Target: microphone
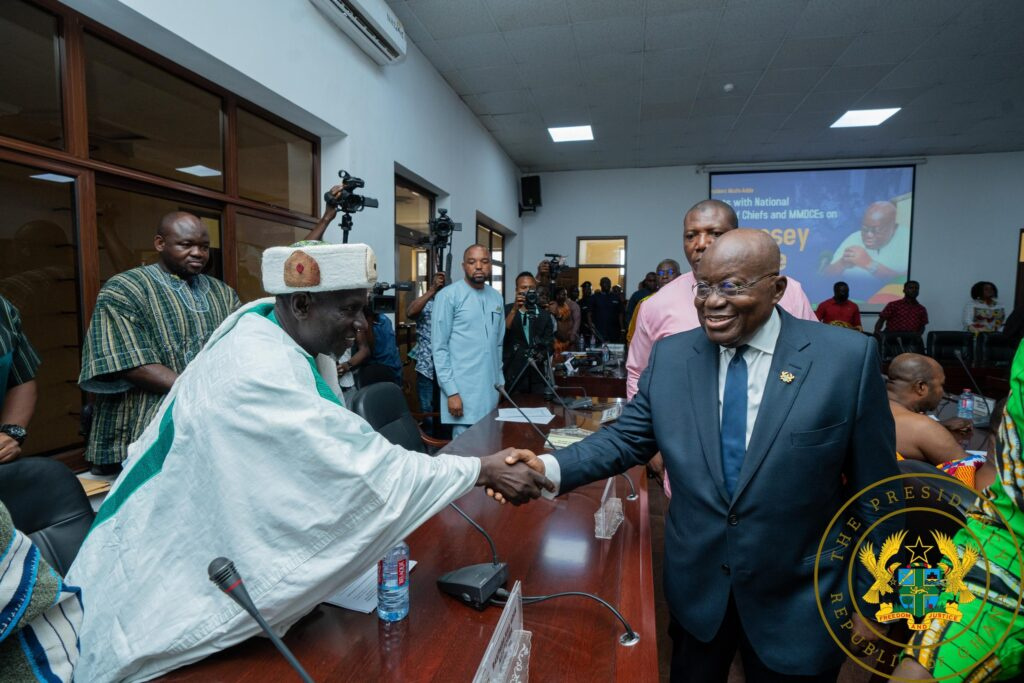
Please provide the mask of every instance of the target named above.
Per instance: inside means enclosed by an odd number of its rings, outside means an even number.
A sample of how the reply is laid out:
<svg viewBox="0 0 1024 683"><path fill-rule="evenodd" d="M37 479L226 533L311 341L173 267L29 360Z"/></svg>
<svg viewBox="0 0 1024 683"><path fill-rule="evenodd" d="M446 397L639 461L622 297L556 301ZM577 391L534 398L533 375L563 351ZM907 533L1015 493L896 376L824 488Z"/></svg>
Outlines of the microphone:
<svg viewBox="0 0 1024 683"><path fill-rule="evenodd" d="M557 397L558 390L582 390L584 395L583 398L577 398L566 404L563 401L563 406L570 410L585 409L593 407L593 401L587 394L586 388L582 386L561 386L556 385L553 387Z"/></svg>
<svg viewBox="0 0 1024 683"><path fill-rule="evenodd" d="M512 398L505 389L503 385L495 382L494 387L519 413L542 439L552 451L558 450L550 441L546 434L542 431L538 427Z"/></svg>
<svg viewBox="0 0 1024 683"><path fill-rule="evenodd" d="M208 574L211 582L230 597L246 611L250 614L275 646L305 683L313 683L313 679L309 676L298 661L276 634L272 631L251 599L246 589L243 581L232 561L222 557L217 557L208 565Z"/></svg>
<svg viewBox="0 0 1024 683"><path fill-rule="evenodd" d="M499 561L498 554L492 538L476 521L454 503L449 503L451 507L485 537L490 547L492 555L492 562L466 566L440 576L437 580L438 587L443 591L479 610L484 610L495 593L507 583L508 573L507 564Z"/></svg>
<svg viewBox="0 0 1024 683"><path fill-rule="evenodd" d="M531 426L553 452L559 450L539 428L510 396L504 388L504 386L496 383L493 387L510 403ZM618 474L628 482L631 492L626 499L632 501L638 498L635 488L631 479L625 472Z"/></svg>

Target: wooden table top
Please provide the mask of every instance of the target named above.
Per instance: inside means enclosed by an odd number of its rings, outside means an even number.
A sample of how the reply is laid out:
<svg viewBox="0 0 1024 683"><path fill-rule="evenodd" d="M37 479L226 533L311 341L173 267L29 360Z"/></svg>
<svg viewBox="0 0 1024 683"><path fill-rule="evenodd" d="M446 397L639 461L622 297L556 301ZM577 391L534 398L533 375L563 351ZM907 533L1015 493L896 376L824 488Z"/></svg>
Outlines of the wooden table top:
<svg viewBox="0 0 1024 683"><path fill-rule="evenodd" d="M609 611L589 599L569 597L524 606L524 628L532 632L531 677L535 681L658 681L653 582L646 480L640 467L630 473L640 499L625 501L629 485L620 477L616 478L617 495L622 498L625 520L612 540L594 539L594 517L606 482L595 482L554 501L540 500L518 507L497 505L478 487L457 503L493 536L501 560L509 564L509 588L520 579L524 595L543 595L569 590L591 592L615 605L640 636L640 642L630 648L618 644L624 629ZM411 576L411 607L408 619L387 625L376 617L322 604L295 625L283 639L316 681L471 681L500 615L498 607L479 612L440 592L435 583L440 575L465 565L489 561L490 553L485 539L448 507L408 537L412 559L419 561ZM254 638L173 673L161 680L207 682L296 680L295 676L267 639ZM514 445L542 451L542 440L527 424L496 422L491 415L472 427L447 448L447 452L476 456ZM551 407L557 418L544 429L566 425L562 408ZM542 399L524 396L523 405L543 405ZM572 421L593 428L579 418Z"/></svg>

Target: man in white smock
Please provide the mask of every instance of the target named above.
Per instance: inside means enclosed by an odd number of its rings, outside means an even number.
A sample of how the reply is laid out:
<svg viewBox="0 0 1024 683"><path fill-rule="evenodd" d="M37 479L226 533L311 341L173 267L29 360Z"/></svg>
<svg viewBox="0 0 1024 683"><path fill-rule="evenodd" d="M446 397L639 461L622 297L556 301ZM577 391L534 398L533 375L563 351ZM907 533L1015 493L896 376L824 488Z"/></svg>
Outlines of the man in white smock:
<svg viewBox="0 0 1024 683"><path fill-rule="evenodd" d="M228 317L176 382L139 440L130 445L125 469L110 492L67 578L82 589L86 607L80 638L82 652L75 678L82 681L147 680L258 634L258 625L207 579L207 564L218 555L232 558L245 580L252 598L274 630L281 632L379 560L388 550L443 507L477 485L507 489L521 503L548 482L532 470L508 468L498 454L482 458L414 453L389 443L338 401L334 362L366 323L362 310L376 275L375 257L367 245L308 243L268 249L263 258L263 288L277 297L257 300Z"/></svg>

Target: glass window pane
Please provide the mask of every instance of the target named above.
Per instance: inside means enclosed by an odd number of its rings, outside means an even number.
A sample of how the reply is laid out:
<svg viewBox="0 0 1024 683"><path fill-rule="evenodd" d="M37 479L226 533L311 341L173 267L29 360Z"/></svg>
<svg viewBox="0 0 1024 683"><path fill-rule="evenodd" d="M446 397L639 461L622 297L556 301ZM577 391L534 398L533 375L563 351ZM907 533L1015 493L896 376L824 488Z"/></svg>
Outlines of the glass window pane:
<svg viewBox="0 0 1024 683"><path fill-rule="evenodd" d="M403 227L419 232L425 235L429 235L429 221L431 217L431 198L418 191L396 183L395 190L395 218L396 226Z"/></svg>
<svg viewBox="0 0 1024 683"><path fill-rule="evenodd" d="M489 230L481 226L477 226L477 230L476 243L484 246L489 247L490 234Z"/></svg>
<svg viewBox="0 0 1024 683"><path fill-rule="evenodd" d="M90 157L215 190L223 190L223 147L221 99L214 95L95 37L87 34L85 38L86 62L86 85Z"/></svg>
<svg viewBox="0 0 1024 683"><path fill-rule="evenodd" d="M50 174L47 179L31 178L45 172L33 168L0 162L0 203L4 208L0 234L4 246L0 253L0 293L19 310L24 332L42 361L36 373L38 400L22 455L40 454L79 445L83 439L78 435L82 396L77 386L80 364L80 320L73 179Z"/></svg>
<svg viewBox="0 0 1024 683"><path fill-rule="evenodd" d="M309 230L239 213L236 218L237 254L238 269L236 290L243 303L267 296L262 286L262 255L264 250L273 246L286 246L306 238Z"/></svg>
<svg viewBox="0 0 1024 683"><path fill-rule="evenodd" d="M583 239L578 242L578 261L579 265L594 264L611 265L625 265L625 238L612 238L610 239Z"/></svg>
<svg viewBox="0 0 1024 683"><path fill-rule="evenodd" d="M601 278L606 277L610 279L612 286L618 285L625 290L625 278L624 269L616 267L581 267L578 271L578 282L581 287L583 282L590 281L595 292L598 289Z"/></svg>
<svg viewBox="0 0 1024 683"><path fill-rule="evenodd" d="M238 164L239 192L241 196L307 214L313 214L313 143L240 108L237 113L238 127Z"/></svg>
<svg viewBox="0 0 1024 683"><path fill-rule="evenodd" d="M96 191L97 205L97 222L100 247L100 278L102 283L117 273L139 266L157 262L157 254L153 242L156 232L163 217L172 211L186 211L199 217L207 228L211 242L209 262L203 273L223 280L220 220L219 212L209 208L98 184Z"/></svg>
<svg viewBox="0 0 1024 683"><path fill-rule="evenodd" d="M0 4L0 63L4 64L0 72L0 134L55 148L64 146L60 83L58 40L58 23L56 17L24 2L8 0Z"/></svg>
<svg viewBox="0 0 1024 683"><path fill-rule="evenodd" d="M503 286L504 280L503 276L504 270L503 265L494 264L492 267L492 277L491 286L504 296Z"/></svg>

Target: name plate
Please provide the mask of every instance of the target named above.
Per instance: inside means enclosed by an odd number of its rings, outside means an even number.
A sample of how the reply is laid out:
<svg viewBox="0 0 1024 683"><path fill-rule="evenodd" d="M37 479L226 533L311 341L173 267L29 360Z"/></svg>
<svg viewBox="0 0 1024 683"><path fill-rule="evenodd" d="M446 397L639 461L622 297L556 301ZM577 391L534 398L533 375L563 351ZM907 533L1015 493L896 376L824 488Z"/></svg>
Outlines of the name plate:
<svg viewBox="0 0 1024 683"><path fill-rule="evenodd" d="M621 499L612 495L614 487L615 477L611 477L607 481L601 500L601 505L598 511L594 513L595 523L595 537L601 539L608 539L612 538L621 524L624 518Z"/></svg>
<svg viewBox="0 0 1024 683"><path fill-rule="evenodd" d="M472 683L527 683L529 679L529 660L531 649L531 632L522 629L522 615L521 584L516 580Z"/></svg>

